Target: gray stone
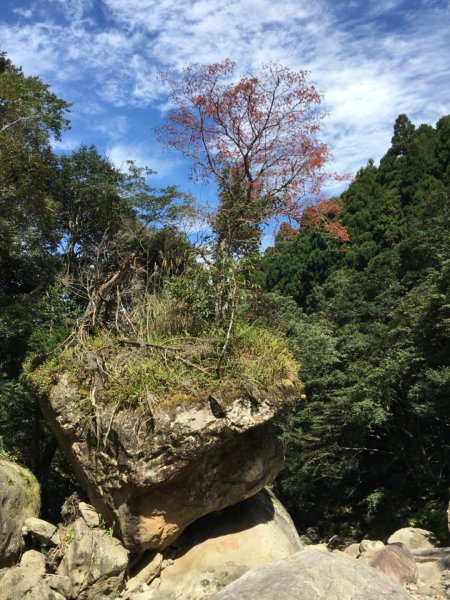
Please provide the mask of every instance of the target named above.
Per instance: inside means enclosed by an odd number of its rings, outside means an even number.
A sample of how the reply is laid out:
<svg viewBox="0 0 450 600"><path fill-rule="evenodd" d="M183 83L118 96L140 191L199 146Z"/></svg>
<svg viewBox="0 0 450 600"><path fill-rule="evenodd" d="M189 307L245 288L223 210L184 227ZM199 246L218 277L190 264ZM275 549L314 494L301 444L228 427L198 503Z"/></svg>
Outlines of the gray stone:
<svg viewBox="0 0 450 600"><path fill-rule="evenodd" d="M43 574L45 573L46 562L45 557L43 554L35 550L29 550L22 555L20 562L20 567L28 567L33 568L40 573Z"/></svg>
<svg viewBox="0 0 450 600"><path fill-rule="evenodd" d="M36 539L45 545L50 546L57 546L60 542L60 538L58 530L56 526L44 520L35 517L31 517L25 520L23 532L25 534L29 534Z"/></svg>
<svg viewBox="0 0 450 600"><path fill-rule="evenodd" d="M20 600L23 598L27 600L64 600L63 596L53 590L48 586L41 573L33 567L23 567L17 566L11 568L0 570L0 600Z"/></svg>
<svg viewBox="0 0 450 600"><path fill-rule="evenodd" d="M408 527L399 530L392 534L388 540L388 544L401 543L410 549L429 548L433 548L436 544L436 539L433 533L427 530L418 528Z"/></svg>
<svg viewBox="0 0 450 600"><path fill-rule="evenodd" d="M22 526L25 518L38 515L40 507L40 487L34 475L26 469L8 460L0 459L0 568L16 563L23 548Z"/></svg>
<svg viewBox="0 0 450 600"><path fill-rule="evenodd" d="M61 447L65 450L92 504L108 523L117 523L119 536L127 548L134 553L162 549L171 544L189 524L209 513L220 510L252 496L275 478L283 464L283 454L272 421L286 406L297 390L290 383L264 391L245 390L241 393L199 399L189 403L184 402L172 408L151 406L151 400L144 398L137 409L130 408L125 401L116 406L114 402L104 405L97 401L96 407L88 407L73 377L63 373L47 397L40 397L41 407ZM96 428L85 425L92 422L94 408Z"/></svg>
<svg viewBox="0 0 450 600"><path fill-rule="evenodd" d="M210 600L352 600L411 600L410 595L398 584L381 573L359 562L320 552L306 552L302 551L286 559L257 567L223 589L211 596Z"/></svg>
<svg viewBox="0 0 450 600"><path fill-rule="evenodd" d="M128 561L128 554L119 541L100 529L89 528L83 519L79 518L73 523L72 540L68 545L64 556L57 570L57 574L68 577L71 583L71 593L70 597L79 600L88 600L100 598L106 596L112 599L118 596L123 586L125 573Z"/></svg>
<svg viewBox="0 0 450 600"><path fill-rule="evenodd" d="M192 533L188 544L174 560L172 565L167 566L162 572L158 584L158 592L162 600L206 600L213 593L236 579L255 566L290 556L301 548L300 539L289 515L279 501L269 491L262 491L254 497L227 509L219 516L206 517L191 526ZM187 530L186 537L191 532Z"/></svg>

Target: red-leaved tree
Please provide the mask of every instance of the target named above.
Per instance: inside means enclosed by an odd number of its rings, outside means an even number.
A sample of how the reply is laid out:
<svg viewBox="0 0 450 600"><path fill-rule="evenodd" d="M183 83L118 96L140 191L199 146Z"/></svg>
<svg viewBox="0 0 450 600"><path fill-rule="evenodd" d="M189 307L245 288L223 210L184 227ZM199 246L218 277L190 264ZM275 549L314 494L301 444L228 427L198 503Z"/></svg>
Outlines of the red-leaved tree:
<svg viewBox="0 0 450 600"><path fill-rule="evenodd" d="M322 95L310 81L306 70L293 71L277 63L263 66L257 75L234 79L235 63L226 60L209 66L195 64L185 68L181 79L173 79L166 73L165 78L171 86L171 101L176 107L169 112L163 125L157 129L158 139L166 146L179 151L192 160L194 176L205 178L214 177L219 186L219 206L213 220L213 227L223 248L231 252L245 252L246 245L261 235L261 226L276 217L286 217L299 222L304 205L316 198L328 174L323 169L329 157L328 146L317 138L325 113L320 110Z"/></svg>

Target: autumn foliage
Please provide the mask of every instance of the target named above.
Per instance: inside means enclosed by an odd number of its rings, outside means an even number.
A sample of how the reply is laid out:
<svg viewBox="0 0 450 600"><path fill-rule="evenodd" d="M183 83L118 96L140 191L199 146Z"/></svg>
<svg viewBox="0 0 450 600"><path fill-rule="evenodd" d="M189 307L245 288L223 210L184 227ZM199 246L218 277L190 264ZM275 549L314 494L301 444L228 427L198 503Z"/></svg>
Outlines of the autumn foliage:
<svg viewBox="0 0 450 600"><path fill-rule="evenodd" d="M322 96L310 81L306 70L293 71L276 63L263 66L257 75L234 79L236 65L229 60L209 65L192 65L184 69L181 79L175 80L166 74L165 78L171 86L171 101L175 108L169 112L163 125L157 131L159 139L163 144L181 152L192 161L194 176L201 178L213 177L218 184L221 203L212 226L229 248L236 245L236 235L245 245L251 232L260 234L260 227L275 217L288 218L299 222L305 201L317 197L328 174L323 169L329 157L328 146L317 138L325 113L319 109Z"/></svg>

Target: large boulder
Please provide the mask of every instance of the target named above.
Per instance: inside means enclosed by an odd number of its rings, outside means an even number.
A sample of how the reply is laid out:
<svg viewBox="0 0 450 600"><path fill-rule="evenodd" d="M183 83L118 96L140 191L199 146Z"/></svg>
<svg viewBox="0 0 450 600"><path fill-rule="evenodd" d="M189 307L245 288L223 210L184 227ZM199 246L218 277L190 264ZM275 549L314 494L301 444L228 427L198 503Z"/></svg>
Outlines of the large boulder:
<svg viewBox="0 0 450 600"><path fill-rule="evenodd" d="M0 568L12 565L18 561L23 547L22 526L27 517L34 517L38 515L40 508L40 487L34 475L26 469L8 460L0 459Z"/></svg>
<svg viewBox="0 0 450 600"><path fill-rule="evenodd" d="M183 548L179 556L174 558L174 562L163 570L159 580L155 580L151 588L155 599L166 600L207 600L212 593L221 589L255 566L290 556L302 548L300 539L289 515L279 501L269 492L264 490L252 498L227 509L219 516L209 516L192 525L185 534L189 539L187 547Z"/></svg>
<svg viewBox="0 0 450 600"><path fill-rule="evenodd" d="M67 548L64 556L57 570L57 575L71 579L69 599L90 600L106 597L113 599L118 596L123 586L125 574L128 563L128 553L118 541L106 532L97 528L89 528L83 519L79 517L70 527L69 533L66 537Z"/></svg>
<svg viewBox="0 0 450 600"><path fill-rule="evenodd" d="M430 531L419 528L407 527L398 530L391 535L388 540L388 544L400 543L412 550L422 548L434 548L437 542L435 535Z"/></svg>
<svg viewBox="0 0 450 600"><path fill-rule="evenodd" d="M256 567L222 590L212 595L209 600L301 600L411 600L411 596L404 591L401 586L381 573L356 561L329 553L301 551L286 559Z"/></svg>
<svg viewBox="0 0 450 600"><path fill-rule="evenodd" d="M47 396L40 398L42 409L60 444L66 452L93 506L110 522L116 524L118 535L129 550L136 554L148 549L163 549L175 540L190 523L207 514L227 507L253 495L276 477L283 464L283 454L271 421L285 407L294 390L289 384L263 393L250 392L228 397L207 397L188 404L182 403L171 408L151 407L151 400L142 399L139 405L133 409L123 403L112 406L88 401L70 375L62 374Z"/></svg>
<svg viewBox="0 0 450 600"><path fill-rule="evenodd" d="M418 569L414 557L409 549L402 545L403 544L390 544L376 551L363 556L359 559L366 564L387 574L400 584L415 583L418 577Z"/></svg>

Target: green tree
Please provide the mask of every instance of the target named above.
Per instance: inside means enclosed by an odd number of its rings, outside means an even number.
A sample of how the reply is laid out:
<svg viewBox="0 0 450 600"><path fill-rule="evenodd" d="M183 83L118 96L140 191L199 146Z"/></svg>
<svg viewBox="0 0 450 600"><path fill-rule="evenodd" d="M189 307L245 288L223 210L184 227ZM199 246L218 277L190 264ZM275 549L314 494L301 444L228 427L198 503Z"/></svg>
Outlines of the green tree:
<svg viewBox="0 0 450 600"><path fill-rule="evenodd" d="M0 357L0 370L10 374L17 374L26 346L26 340L32 328L34 309L37 300L53 276L55 267L53 255L59 240L56 227L57 203L52 193L52 182L55 175L56 161L50 145L51 137L58 138L68 123L64 115L70 105L56 97L38 77L27 77L1 53L0 58L0 193L0 307L1 311L0 330L3 341Z"/></svg>
<svg viewBox="0 0 450 600"><path fill-rule="evenodd" d="M303 369L306 397L283 431L287 454L286 469L278 484L286 502L302 526L322 521L324 531L350 524L367 530L369 521L376 524L388 520L440 528L445 523L436 521L436 508L448 502L450 426L446 401L449 389L450 355L449 329L450 193L448 173L450 138L449 117L441 119L435 129L428 126L414 127L404 115L396 121L392 146L377 168L371 163L361 171L342 198L342 219L352 239L345 252L333 256L332 248L326 255L327 265L305 304L305 296L295 297L307 312L277 311ZM264 256L267 288L291 294L292 273L305 269L305 281L312 277L306 241L309 232L301 230L294 241L278 243ZM306 249L306 256L299 257L298 247ZM281 257L273 269L273 254Z"/></svg>

